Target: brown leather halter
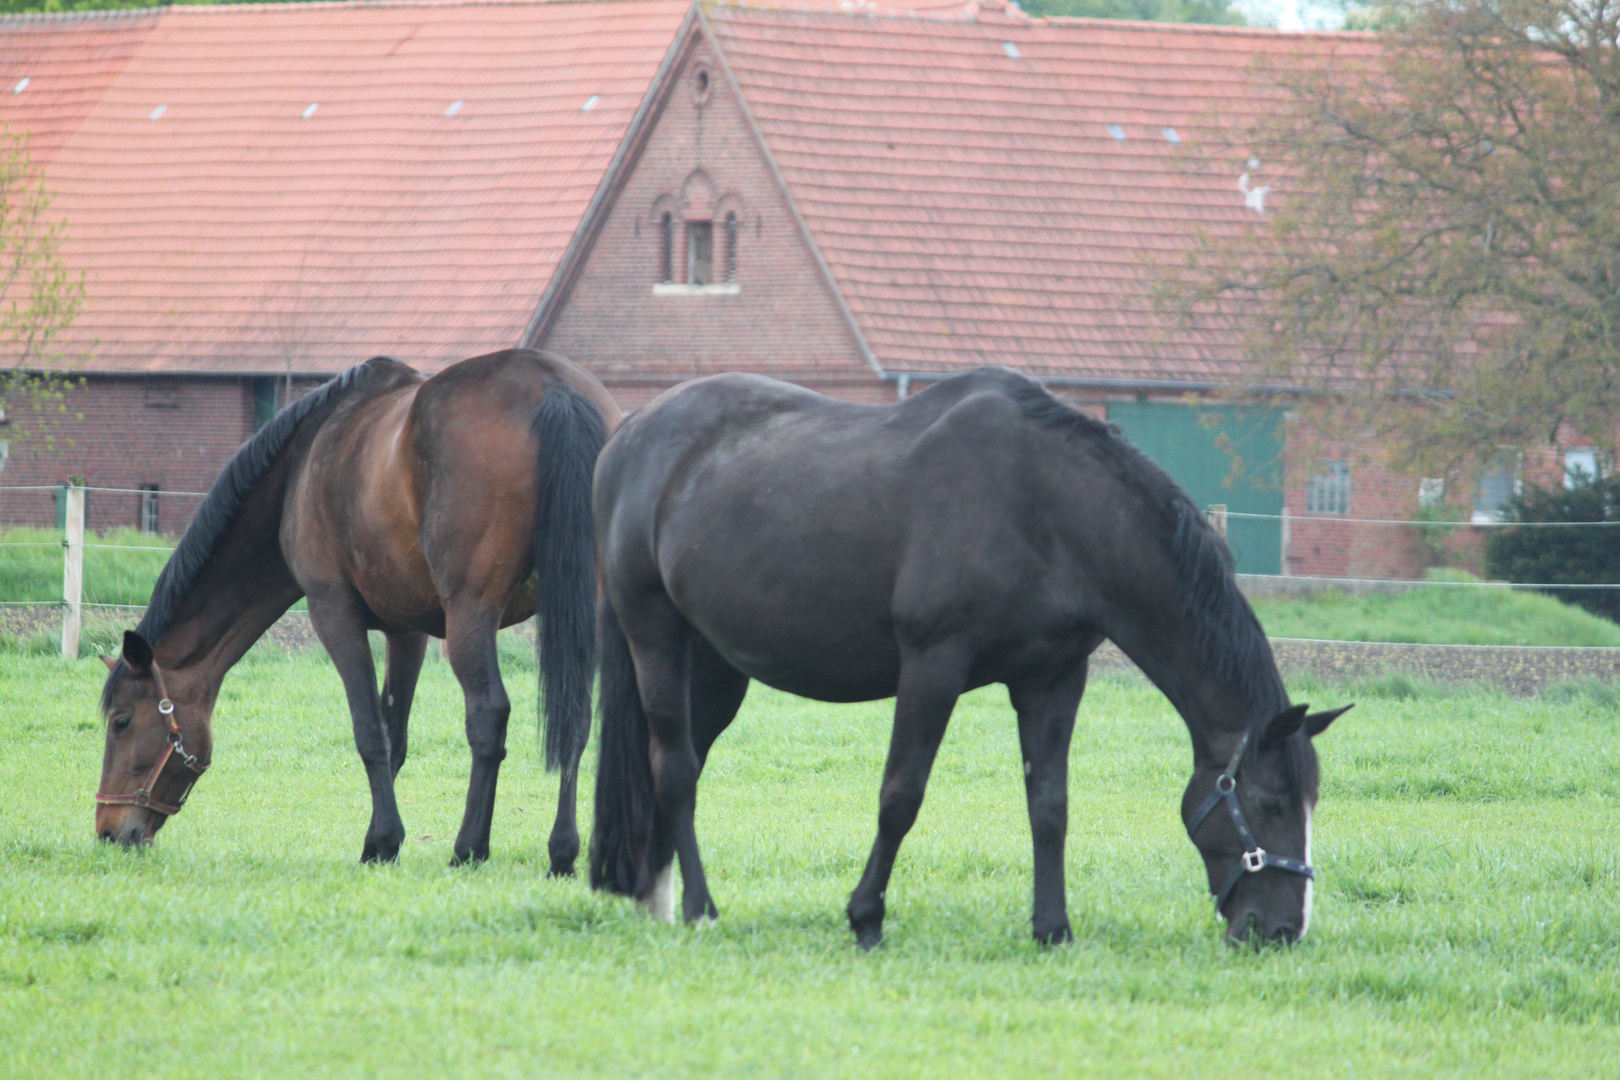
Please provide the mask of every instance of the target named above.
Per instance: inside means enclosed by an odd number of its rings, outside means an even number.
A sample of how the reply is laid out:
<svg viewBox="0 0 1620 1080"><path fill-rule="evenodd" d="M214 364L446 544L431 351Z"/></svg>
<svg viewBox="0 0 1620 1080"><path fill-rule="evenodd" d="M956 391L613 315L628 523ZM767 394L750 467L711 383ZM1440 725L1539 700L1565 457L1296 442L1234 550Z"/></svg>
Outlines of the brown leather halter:
<svg viewBox="0 0 1620 1080"><path fill-rule="evenodd" d="M160 694L157 709L167 720L169 727L166 748L147 776L142 786L131 795L112 795L98 792L93 800L99 805L131 805L150 809L167 816L177 814L182 808L195 782L208 769L208 763L202 762L184 748L180 728L175 717L175 706L167 692L161 670L155 661L151 665L151 671ZM191 773L175 802L171 805L152 799L152 793L171 758L177 758Z"/></svg>

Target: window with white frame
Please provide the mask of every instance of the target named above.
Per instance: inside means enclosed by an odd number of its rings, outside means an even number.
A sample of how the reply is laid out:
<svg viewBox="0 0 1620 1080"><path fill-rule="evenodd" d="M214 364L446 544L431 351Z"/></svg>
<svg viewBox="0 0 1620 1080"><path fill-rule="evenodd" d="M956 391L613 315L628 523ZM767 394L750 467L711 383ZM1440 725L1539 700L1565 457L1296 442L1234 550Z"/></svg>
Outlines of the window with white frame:
<svg viewBox="0 0 1620 1080"><path fill-rule="evenodd" d="M1600 465L1598 451L1592 447L1566 450L1564 457L1564 488L1569 489L1594 482L1598 478Z"/></svg>
<svg viewBox="0 0 1620 1080"><path fill-rule="evenodd" d="M1319 470L1308 480L1306 490L1306 512L1313 514L1348 514L1350 491L1350 463L1345 460L1324 460L1319 463Z"/></svg>
<svg viewBox="0 0 1620 1080"><path fill-rule="evenodd" d="M1505 448L1496 452L1481 471L1476 485L1472 517L1473 523L1487 523L1505 520L1505 507L1521 489L1520 471L1522 455L1515 448Z"/></svg>
<svg viewBox="0 0 1620 1080"><path fill-rule="evenodd" d="M138 528L141 533L156 534L159 530L160 518L158 485L146 485L141 488L138 521Z"/></svg>

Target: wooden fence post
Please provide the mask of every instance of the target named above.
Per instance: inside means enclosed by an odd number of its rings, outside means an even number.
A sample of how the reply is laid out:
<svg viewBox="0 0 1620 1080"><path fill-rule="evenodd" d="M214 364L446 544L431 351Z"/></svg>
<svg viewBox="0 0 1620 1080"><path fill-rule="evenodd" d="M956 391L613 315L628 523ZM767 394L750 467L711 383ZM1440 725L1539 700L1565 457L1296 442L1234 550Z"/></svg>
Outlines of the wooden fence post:
<svg viewBox="0 0 1620 1080"><path fill-rule="evenodd" d="M1224 539L1227 537L1227 504L1211 504L1208 509L1207 514L1209 522L1214 531Z"/></svg>
<svg viewBox="0 0 1620 1080"><path fill-rule="evenodd" d="M1280 539L1281 557L1280 576L1291 576L1291 564L1290 560L1291 548L1291 513L1285 504L1281 510L1280 527Z"/></svg>
<svg viewBox="0 0 1620 1080"><path fill-rule="evenodd" d="M85 519L85 486L71 482L64 490L65 510L64 567L62 639L62 656L70 658L78 658L82 619L83 564Z"/></svg>

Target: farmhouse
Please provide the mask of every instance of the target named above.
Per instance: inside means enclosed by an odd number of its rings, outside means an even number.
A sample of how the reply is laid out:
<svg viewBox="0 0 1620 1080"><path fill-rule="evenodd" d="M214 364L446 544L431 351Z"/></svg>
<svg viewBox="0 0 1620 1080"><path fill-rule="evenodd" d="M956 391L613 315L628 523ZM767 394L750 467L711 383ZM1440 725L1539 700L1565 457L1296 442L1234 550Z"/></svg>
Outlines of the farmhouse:
<svg viewBox="0 0 1620 1080"><path fill-rule="evenodd" d="M590 0L572 3L421 0L10 17L0 21L9 85L0 88L0 121L27 134L68 231L62 254L89 292L65 348L82 376L51 447L13 439L0 486L54 484L74 475L126 493L92 495L90 525L178 529L195 504L162 493L203 490L239 443L294 394L370 355L387 352L429 372L478 352L528 344L582 361L630 408L683 379L733 369L769 374L858 402L888 402L968 366L1005 363L1122 428L1202 501L1265 517L1231 519L1232 541L1245 571L1388 576L1422 565L1409 529L1346 533L1334 517L1408 518L1417 507L1419 482L1349 458L1282 465L1282 409L1188 407L1243 375L1246 360L1231 328L1183 329L1155 311L1148 292L1157 266L1184 250L1193 230L1240 230L1266 212L1266 163L1198 150L1256 117L1268 98L1252 72L1257 55L1325 61L1374 48L1368 37L1028 17L1000 0L750 7L671 0ZM49 517L44 494L25 513Z"/></svg>

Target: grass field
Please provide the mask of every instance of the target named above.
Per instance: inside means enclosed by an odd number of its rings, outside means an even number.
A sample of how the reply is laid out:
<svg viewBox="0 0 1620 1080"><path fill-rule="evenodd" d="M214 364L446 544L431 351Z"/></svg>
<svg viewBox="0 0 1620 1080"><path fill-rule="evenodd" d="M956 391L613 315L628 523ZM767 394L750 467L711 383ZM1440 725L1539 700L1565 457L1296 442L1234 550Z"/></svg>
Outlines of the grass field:
<svg viewBox="0 0 1620 1080"><path fill-rule="evenodd" d="M144 605L175 541L172 537L142 533L131 528L87 535L86 543L113 547L87 547L84 563L84 599L85 603ZM0 602L52 601L61 599L63 579L62 533L58 530L23 528L0 529L0 535Z"/></svg>
<svg viewBox="0 0 1620 1080"><path fill-rule="evenodd" d="M102 735L94 710L100 664L0 656L0 1075L11 1077L999 1076L1578 1077L1613 1075L1620 1056L1620 740L1613 698L1576 692L1528 703L1495 696L1367 697L1322 740L1323 796L1317 819L1318 905L1310 939L1292 950L1236 951L1221 945L1195 856L1175 813L1189 755L1181 724L1154 691L1131 679L1099 680L1083 706L1074 749L1069 857L1073 945L1045 951L1028 939L1029 848L1011 712L996 689L965 698L946 741L926 804L891 885L887 945L872 956L855 950L841 912L870 842L889 705L821 706L758 690L713 754L701 793L699 827L722 921L708 931L650 924L622 901L543 876L554 783L541 772L533 729L532 665L509 663L517 716L495 821L493 862L479 868L447 868L468 768L457 693L443 663L428 662L400 794L411 839L398 866L356 865L369 805L334 675L318 652L286 657L256 652L225 684L214 764L185 811L144 854L104 848L90 834ZM1318 705L1344 701L1349 691L1311 688Z"/></svg>

